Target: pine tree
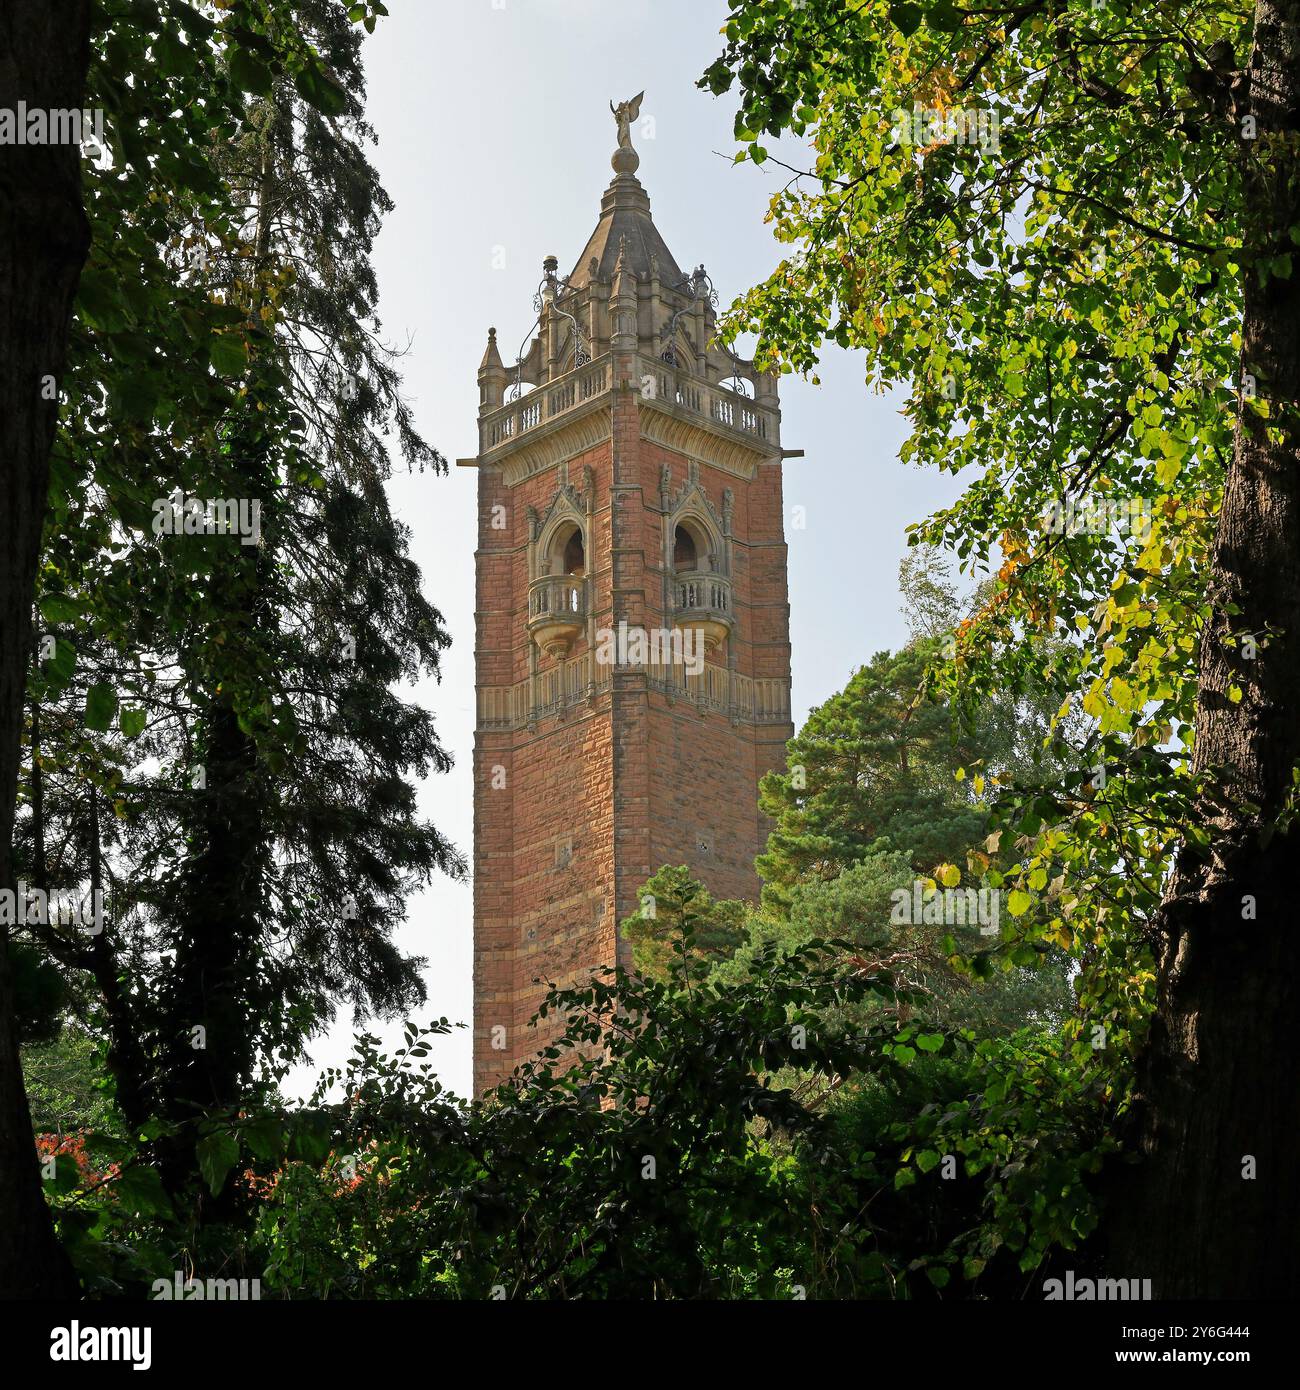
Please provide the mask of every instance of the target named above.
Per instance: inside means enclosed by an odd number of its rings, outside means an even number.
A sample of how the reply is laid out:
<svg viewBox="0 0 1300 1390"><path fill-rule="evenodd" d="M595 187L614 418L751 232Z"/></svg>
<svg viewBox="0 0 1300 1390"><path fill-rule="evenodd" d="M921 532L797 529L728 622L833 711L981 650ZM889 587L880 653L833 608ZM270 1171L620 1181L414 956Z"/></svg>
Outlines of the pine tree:
<svg viewBox="0 0 1300 1390"><path fill-rule="evenodd" d="M135 1052L110 1047L122 1107L186 1128L168 1152L167 1182L176 1191L194 1178L195 1118L229 1112L265 1085L346 1002L360 1013L407 1011L423 997L420 966L391 941L409 893L434 872L463 873L460 855L418 812L413 778L450 767L430 715L395 688L437 670L448 639L440 613L427 600L386 496L390 431L407 466L436 478L446 463L417 433L374 313L377 289L369 254L388 201L366 156L360 37L336 4L300 3L298 21L328 65L313 106L288 77L270 78L213 156L227 205L241 214L227 223L187 204L166 219L146 213L147 231L174 269L180 296L203 295L226 315L228 341L212 353L230 389L191 405L159 406L128 447L161 454L168 466L122 527L105 495L94 490L63 508L47 536L44 601L60 639L77 640L75 669L60 668L61 648L36 668L46 750L28 769L43 786L45 829L68 847L62 877L83 887L98 855L111 906L97 961L80 950L70 967L94 970L110 1038L135 1037ZM259 504L260 544L229 534L152 534L173 488L194 499L232 499ZM88 429L65 440L71 459L96 445ZM120 615L105 623L102 610L129 593ZM107 714L83 733L81 710ZM84 833L89 804L97 807L94 836ZM108 551L81 538L108 533Z"/></svg>
<svg viewBox="0 0 1300 1390"><path fill-rule="evenodd" d="M804 878L833 879L875 847L907 852L919 874L931 871L939 863L961 859L982 833L985 812L955 778L956 771L984 754L950 706L924 698L923 687L927 666L939 653L936 639L923 639L897 653L879 653L853 674L847 686L813 711L787 747L786 770L767 773L760 786L760 809L775 822L766 850L756 861L768 903L788 908L792 886Z"/></svg>

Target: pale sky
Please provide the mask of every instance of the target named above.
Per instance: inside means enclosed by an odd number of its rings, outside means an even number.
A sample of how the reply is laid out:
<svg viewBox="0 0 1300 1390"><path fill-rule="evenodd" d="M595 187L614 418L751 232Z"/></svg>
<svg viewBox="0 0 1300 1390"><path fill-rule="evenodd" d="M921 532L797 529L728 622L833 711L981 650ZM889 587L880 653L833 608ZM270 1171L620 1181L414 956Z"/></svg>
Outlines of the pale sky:
<svg viewBox="0 0 1300 1390"><path fill-rule="evenodd" d="M734 99L698 91L694 83L722 48L723 0L387 0L391 13L367 42L368 111L379 141L371 156L395 205L376 247L384 336L409 350L402 367L419 429L450 461L476 453L477 368L492 324L508 366L533 319L531 302L549 252L567 275L596 223L616 136L608 102L647 93L633 137L656 224L683 269L704 262L724 304L763 278L781 257L764 219L769 200L790 176L780 168L732 164ZM819 387L790 376L782 380L783 444L807 451L785 468L795 722L841 687L858 664L907 638L898 608L897 569L905 550L905 526L953 499L954 481L897 461L905 431L897 400L866 391L860 358L833 348L824 357ZM421 808L471 857L475 470L452 467L449 478L398 474L389 489L396 513L408 525L428 596L444 615L453 638L441 685L424 684L415 696L434 711L441 740L458 761L454 771L422 785ZM471 886L438 881L411 902L398 938L406 949L427 958L428 1003L417 1017L471 1021ZM471 1089L469 1029L435 1043L430 1059L445 1085L464 1095ZM287 1089L308 1090L317 1067L342 1063L354 1030L346 1013ZM396 1043L401 1023L369 1027ZM801 164L798 146L778 150L791 164ZM795 507L803 508L804 530L792 528Z"/></svg>

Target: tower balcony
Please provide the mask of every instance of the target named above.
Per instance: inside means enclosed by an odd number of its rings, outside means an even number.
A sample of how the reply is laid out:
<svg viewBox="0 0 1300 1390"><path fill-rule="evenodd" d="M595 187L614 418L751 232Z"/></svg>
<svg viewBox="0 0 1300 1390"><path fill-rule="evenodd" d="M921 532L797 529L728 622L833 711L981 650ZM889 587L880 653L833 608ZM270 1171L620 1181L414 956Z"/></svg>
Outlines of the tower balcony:
<svg viewBox="0 0 1300 1390"><path fill-rule="evenodd" d="M710 655L728 638L733 625L731 580L713 572L696 571L676 575L674 581L675 622L678 626L700 632L704 641L706 655Z"/></svg>
<svg viewBox="0 0 1300 1390"><path fill-rule="evenodd" d="M639 353L633 360L635 385L643 401L688 420L701 422L724 437L742 440L760 454L777 455L780 451L780 416L775 401L758 401L720 384L710 384L655 357ZM484 409L479 418L479 456L517 446L521 441L542 435L608 398L616 385L611 354L606 353L546 382L514 400Z"/></svg>
<svg viewBox="0 0 1300 1390"><path fill-rule="evenodd" d="M571 575L559 576L544 576L530 582L528 594L529 606L528 630L538 645L552 659L560 660L567 654L573 642L583 631L586 616L585 585L582 578Z"/></svg>

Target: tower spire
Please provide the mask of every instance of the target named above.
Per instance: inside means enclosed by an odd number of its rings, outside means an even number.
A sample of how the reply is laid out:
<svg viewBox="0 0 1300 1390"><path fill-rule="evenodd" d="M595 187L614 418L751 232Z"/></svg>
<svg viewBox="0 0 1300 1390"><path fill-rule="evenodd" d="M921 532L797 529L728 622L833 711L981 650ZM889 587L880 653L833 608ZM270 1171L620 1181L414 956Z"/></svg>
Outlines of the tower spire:
<svg viewBox="0 0 1300 1390"><path fill-rule="evenodd" d="M621 242L627 241L623 267L643 279L651 278L656 262L660 278L667 284L679 283L684 277L652 219L650 200L636 173L641 159L632 144L631 126L640 116L644 92L629 100L609 105L616 124L618 144L610 161L615 173L602 198L600 219L566 283L572 288L581 288L596 279L609 284Z"/></svg>
<svg viewBox="0 0 1300 1390"><path fill-rule="evenodd" d="M496 337L496 328L489 328L488 343L479 368L478 379L480 390L480 410L497 408L503 402L507 373L498 349Z"/></svg>
<svg viewBox="0 0 1300 1390"><path fill-rule="evenodd" d="M480 370L503 368L503 364L498 347L495 327L490 327L488 331L488 342L480 366Z"/></svg>

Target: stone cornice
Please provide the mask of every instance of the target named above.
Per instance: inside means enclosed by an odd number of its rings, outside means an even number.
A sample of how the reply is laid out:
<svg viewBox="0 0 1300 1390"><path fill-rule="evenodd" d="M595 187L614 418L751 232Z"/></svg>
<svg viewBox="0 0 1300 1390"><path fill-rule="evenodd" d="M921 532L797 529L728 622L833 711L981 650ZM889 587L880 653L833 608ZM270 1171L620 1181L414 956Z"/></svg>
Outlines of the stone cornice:
<svg viewBox="0 0 1300 1390"><path fill-rule="evenodd" d="M539 472L574 458L610 438L611 424L608 396L595 399L586 407L571 411L539 425L522 437L508 440L479 457L482 463L499 466L506 486L513 487Z"/></svg>
<svg viewBox="0 0 1300 1390"><path fill-rule="evenodd" d="M643 438L746 481L752 481L760 465L780 457L779 451L757 447L735 431L676 405L656 399L642 399L640 403L640 431Z"/></svg>

